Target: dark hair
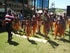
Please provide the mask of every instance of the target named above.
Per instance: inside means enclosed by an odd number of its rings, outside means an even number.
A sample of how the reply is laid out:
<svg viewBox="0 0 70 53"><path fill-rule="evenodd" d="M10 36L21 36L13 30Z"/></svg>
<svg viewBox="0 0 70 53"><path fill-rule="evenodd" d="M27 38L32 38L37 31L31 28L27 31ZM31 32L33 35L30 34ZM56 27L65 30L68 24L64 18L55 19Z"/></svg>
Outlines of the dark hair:
<svg viewBox="0 0 70 53"><path fill-rule="evenodd" d="M11 10L8 10L8 14L11 15Z"/></svg>

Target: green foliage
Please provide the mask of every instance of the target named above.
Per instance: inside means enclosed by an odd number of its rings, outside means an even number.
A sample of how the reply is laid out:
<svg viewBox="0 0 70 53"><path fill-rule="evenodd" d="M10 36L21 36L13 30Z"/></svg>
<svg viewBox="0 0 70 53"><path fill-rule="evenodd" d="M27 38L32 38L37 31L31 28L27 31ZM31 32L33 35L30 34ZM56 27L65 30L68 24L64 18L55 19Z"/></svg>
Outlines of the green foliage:
<svg viewBox="0 0 70 53"><path fill-rule="evenodd" d="M67 10L63 9L60 9L56 8L55 12L58 13L58 12L61 13L65 12Z"/></svg>

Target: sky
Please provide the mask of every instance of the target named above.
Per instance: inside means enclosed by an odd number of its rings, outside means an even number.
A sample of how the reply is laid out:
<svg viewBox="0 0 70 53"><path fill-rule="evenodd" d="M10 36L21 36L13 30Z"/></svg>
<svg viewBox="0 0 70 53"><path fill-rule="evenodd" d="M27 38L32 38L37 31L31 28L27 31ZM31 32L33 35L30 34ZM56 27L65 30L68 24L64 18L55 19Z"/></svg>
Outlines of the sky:
<svg viewBox="0 0 70 53"><path fill-rule="evenodd" d="M55 8L59 8L66 9L68 4L69 6L70 4L70 0L49 0L49 6L51 9L51 4L54 3L55 4Z"/></svg>

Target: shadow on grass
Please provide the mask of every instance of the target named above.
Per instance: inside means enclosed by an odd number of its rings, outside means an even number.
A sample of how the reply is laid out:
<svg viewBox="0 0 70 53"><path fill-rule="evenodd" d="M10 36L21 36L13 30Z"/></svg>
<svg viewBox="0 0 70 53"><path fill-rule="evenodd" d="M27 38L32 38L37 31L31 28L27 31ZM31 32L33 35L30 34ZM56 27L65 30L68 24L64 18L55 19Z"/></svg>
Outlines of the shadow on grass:
<svg viewBox="0 0 70 53"><path fill-rule="evenodd" d="M69 33L65 33L65 36L69 36L69 42L70 40L70 28L68 32Z"/></svg>
<svg viewBox="0 0 70 53"><path fill-rule="evenodd" d="M41 38L35 35L34 37L39 38Z"/></svg>
<svg viewBox="0 0 70 53"><path fill-rule="evenodd" d="M53 48L57 48L55 47L59 46L59 44L51 40L48 40L48 41Z"/></svg>
<svg viewBox="0 0 70 53"><path fill-rule="evenodd" d="M70 43L70 40L68 40L63 38L59 40L65 42Z"/></svg>
<svg viewBox="0 0 70 53"><path fill-rule="evenodd" d="M66 35L64 36L69 36L70 34L70 32L64 33Z"/></svg>
<svg viewBox="0 0 70 53"><path fill-rule="evenodd" d="M44 35L39 32L36 34L38 34L43 37L45 37L45 35Z"/></svg>
<svg viewBox="0 0 70 53"><path fill-rule="evenodd" d="M26 39L32 44L38 45L37 44L34 40Z"/></svg>
<svg viewBox="0 0 70 53"><path fill-rule="evenodd" d="M10 41L9 44L12 45L16 46L20 44L14 41Z"/></svg>
<svg viewBox="0 0 70 53"><path fill-rule="evenodd" d="M64 31L68 33L70 31Z"/></svg>
<svg viewBox="0 0 70 53"><path fill-rule="evenodd" d="M69 34L67 33L63 33L66 35L64 36L69 36Z"/></svg>

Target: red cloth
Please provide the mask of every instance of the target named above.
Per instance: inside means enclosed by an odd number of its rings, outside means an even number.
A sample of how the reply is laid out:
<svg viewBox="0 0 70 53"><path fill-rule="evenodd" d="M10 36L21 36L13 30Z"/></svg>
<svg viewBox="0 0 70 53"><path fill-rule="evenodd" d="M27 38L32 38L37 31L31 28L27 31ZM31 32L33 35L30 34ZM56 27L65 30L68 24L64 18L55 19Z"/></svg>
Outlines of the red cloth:
<svg viewBox="0 0 70 53"><path fill-rule="evenodd" d="M14 20L14 16L12 15L10 15L6 14L5 17L5 21L7 22L11 22L12 20L13 18Z"/></svg>

